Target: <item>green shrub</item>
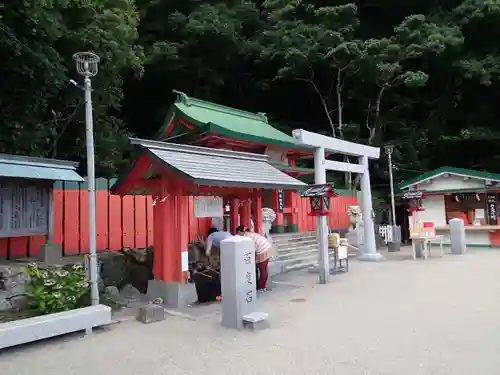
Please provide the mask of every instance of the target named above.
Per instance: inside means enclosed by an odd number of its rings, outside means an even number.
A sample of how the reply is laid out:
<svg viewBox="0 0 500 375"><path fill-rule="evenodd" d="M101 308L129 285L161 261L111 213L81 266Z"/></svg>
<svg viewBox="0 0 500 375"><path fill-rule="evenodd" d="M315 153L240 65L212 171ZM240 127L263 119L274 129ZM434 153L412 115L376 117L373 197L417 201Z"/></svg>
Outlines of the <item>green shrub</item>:
<svg viewBox="0 0 500 375"><path fill-rule="evenodd" d="M71 268L65 269L59 266L48 268L40 268L37 264L32 264L28 266L26 273L29 277L26 288L28 302L31 308L36 310L42 314L47 314L75 309L81 306L82 297L87 294L89 288L84 267L79 264L75 264Z"/></svg>

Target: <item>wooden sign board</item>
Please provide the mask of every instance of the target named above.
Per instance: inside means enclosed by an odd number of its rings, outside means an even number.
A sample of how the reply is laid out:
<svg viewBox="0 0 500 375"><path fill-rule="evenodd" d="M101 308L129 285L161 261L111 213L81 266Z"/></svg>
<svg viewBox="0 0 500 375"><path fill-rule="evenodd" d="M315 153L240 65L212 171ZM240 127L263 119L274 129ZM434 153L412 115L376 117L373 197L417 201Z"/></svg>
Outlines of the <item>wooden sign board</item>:
<svg viewBox="0 0 500 375"><path fill-rule="evenodd" d="M498 225L497 212L497 198L496 194L493 193L489 194L491 193L487 194L487 209L488 221L489 225Z"/></svg>
<svg viewBox="0 0 500 375"><path fill-rule="evenodd" d="M223 202L222 198L206 198L198 197L200 198L195 198L194 203L194 215L196 218L219 217L223 217Z"/></svg>

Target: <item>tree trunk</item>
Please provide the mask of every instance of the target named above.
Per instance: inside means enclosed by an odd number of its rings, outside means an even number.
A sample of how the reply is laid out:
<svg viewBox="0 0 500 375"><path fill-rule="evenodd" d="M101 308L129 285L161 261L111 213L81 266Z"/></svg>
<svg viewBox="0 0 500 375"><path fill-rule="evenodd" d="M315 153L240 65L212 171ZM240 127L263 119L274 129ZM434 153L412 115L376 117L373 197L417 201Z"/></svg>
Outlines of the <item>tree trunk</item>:
<svg viewBox="0 0 500 375"><path fill-rule="evenodd" d="M370 132L368 140L368 144L371 146L376 135L376 132L378 128L379 123L378 125L380 115L381 105L381 100L384 92L386 88L385 86L381 86L379 90L376 97L375 106L375 112L372 125L369 124L368 118L367 117L367 122L366 124L369 131Z"/></svg>

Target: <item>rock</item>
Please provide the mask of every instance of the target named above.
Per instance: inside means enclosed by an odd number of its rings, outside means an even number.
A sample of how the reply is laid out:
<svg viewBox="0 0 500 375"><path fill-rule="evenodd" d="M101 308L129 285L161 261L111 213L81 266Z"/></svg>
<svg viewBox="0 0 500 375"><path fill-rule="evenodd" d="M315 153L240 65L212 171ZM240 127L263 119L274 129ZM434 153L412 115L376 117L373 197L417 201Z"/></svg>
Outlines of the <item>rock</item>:
<svg viewBox="0 0 500 375"><path fill-rule="evenodd" d="M164 302L162 298L161 297L157 297L159 298L155 298L152 302L151 300L151 304L158 305L163 305Z"/></svg>
<svg viewBox="0 0 500 375"><path fill-rule="evenodd" d="M125 248L120 251L127 256L128 256L140 263L145 263L147 259L147 249L127 248Z"/></svg>
<svg viewBox="0 0 500 375"><path fill-rule="evenodd" d="M121 295L120 292L116 286L109 286L105 287L103 298L103 302L113 308L119 308L123 307L127 305L127 303Z"/></svg>
<svg viewBox="0 0 500 375"><path fill-rule="evenodd" d="M13 310L22 311L28 308L27 297L24 295L26 290L26 281L29 279L25 272L26 264L20 265L14 263L7 265L0 265L0 311L8 311Z"/></svg>
<svg viewBox="0 0 500 375"><path fill-rule="evenodd" d="M11 311L13 308L10 302L5 298L1 296L0 297L0 312L2 312Z"/></svg>
<svg viewBox="0 0 500 375"><path fill-rule="evenodd" d="M152 304L148 304L139 308L138 313L136 319L140 322L147 324L160 321L165 320L165 309L161 306Z"/></svg>
<svg viewBox="0 0 500 375"><path fill-rule="evenodd" d="M120 298L121 296L119 289L115 286L106 286L104 292L108 297L115 298Z"/></svg>
<svg viewBox="0 0 500 375"><path fill-rule="evenodd" d="M100 268L100 277L104 286L104 287L111 286L121 287L129 282L130 272L130 262L127 256L120 252L107 252L100 254L99 258Z"/></svg>
<svg viewBox="0 0 500 375"><path fill-rule="evenodd" d="M131 262L129 266L129 282L143 294L147 293L148 281L153 279L153 273L151 268L144 264L133 262Z"/></svg>
<svg viewBox="0 0 500 375"><path fill-rule="evenodd" d="M29 305L27 297L24 295L19 295L12 297L9 299L10 303L15 310L20 311L24 311L28 309Z"/></svg>
<svg viewBox="0 0 500 375"><path fill-rule="evenodd" d="M131 284L127 284L119 292L122 297L128 300L134 300L138 299L141 295L141 292Z"/></svg>

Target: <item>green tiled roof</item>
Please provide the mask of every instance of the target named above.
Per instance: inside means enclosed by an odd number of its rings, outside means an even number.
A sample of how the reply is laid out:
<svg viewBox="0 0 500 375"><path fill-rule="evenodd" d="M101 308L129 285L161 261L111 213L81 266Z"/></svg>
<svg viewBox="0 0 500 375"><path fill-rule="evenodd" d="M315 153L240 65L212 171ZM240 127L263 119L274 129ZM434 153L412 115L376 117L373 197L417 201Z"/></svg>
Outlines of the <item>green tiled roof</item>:
<svg viewBox="0 0 500 375"><path fill-rule="evenodd" d="M307 148L301 147L296 145L292 137L276 129L268 123L266 115L262 113L254 113L232 108L190 97L183 93L178 93L177 99L171 108L170 115L175 115L198 127L200 131L218 134L232 138L255 143L259 143L284 147L288 148L305 150ZM164 128L160 131L163 132Z"/></svg>
<svg viewBox="0 0 500 375"><path fill-rule="evenodd" d="M454 175L494 181L496 182L500 182L500 174L485 172L487 171L479 171L467 169L451 167L442 167L429 172L428 172L416 177L402 182L398 184L398 189L405 189L425 181L446 173Z"/></svg>

